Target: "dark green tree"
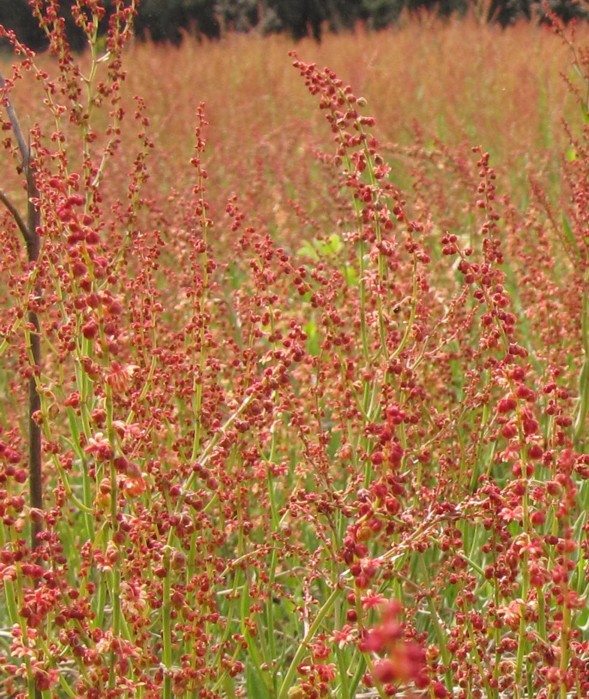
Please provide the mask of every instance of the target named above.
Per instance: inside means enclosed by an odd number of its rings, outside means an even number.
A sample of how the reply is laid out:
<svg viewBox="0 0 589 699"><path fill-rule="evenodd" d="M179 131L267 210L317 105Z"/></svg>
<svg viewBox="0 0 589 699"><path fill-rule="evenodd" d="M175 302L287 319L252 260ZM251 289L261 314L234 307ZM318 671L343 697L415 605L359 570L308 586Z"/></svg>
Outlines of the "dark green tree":
<svg viewBox="0 0 589 699"><path fill-rule="evenodd" d="M32 48L37 48L46 44L46 40L44 34L33 19L27 0L0 0L0 24L7 28L14 31L20 41Z"/></svg>
<svg viewBox="0 0 589 699"><path fill-rule="evenodd" d="M215 14L222 25L222 31L235 31L241 33L245 33L253 30L259 28L264 14L263 7L264 3L259 2L256 0L216 0L214 6Z"/></svg>
<svg viewBox="0 0 589 699"><path fill-rule="evenodd" d="M362 0L362 5L368 16L368 27L378 30L383 29L395 23L398 19L404 7L405 0Z"/></svg>
<svg viewBox="0 0 589 699"><path fill-rule="evenodd" d="M177 44L182 40L182 33L202 35L212 38L220 35L220 27L215 14L215 4L210 0L167 0L163 2L159 0L141 0L135 23L135 29L138 36L145 39L150 39L157 42L166 41Z"/></svg>
<svg viewBox="0 0 589 699"><path fill-rule="evenodd" d="M178 44L184 35L213 38L230 31L272 33L288 33L297 40L309 35L320 41L323 31L339 32L353 29L359 21L364 22L369 28L379 30L395 24L403 12L415 13L425 10L445 17L455 14L464 14L476 0L140 0L135 25L136 34L143 39ZM541 0L491 0L487 19L505 27L523 19L550 22L546 7L566 22L574 18L588 19L588 11L574 0L548 0L548 6ZM47 38L39 28L27 0L0 0L0 24L16 33L18 39L35 50L43 50L47 45ZM72 20L71 7L75 0L60 0L61 13L65 20L68 37L74 50L84 50L85 38ZM114 0L105 0L107 15L114 5ZM7 48L9 43L3 42L0 46Z"/></svg>
<svg viewBox="0 0 589 699"><path fill-rule="evenodd" d="M327 17L325 4L319 0L298 0L294 2L290 0L267 0L267 7L274 13L274 26L269 27L269 31L289 32L297 40L311 34L318 42L321 38L322 24Z"/></svg>
<svg viewBox="0 0 589 699"><path fill-rule="evenodd" d="M27 0L0 0L0 23L6 28L14 31L19 40L34 50L42 50L49 44L44 32L40 29ZM72 47L75 51L83 49L85 44L85 38L80 29L75 24L70 10L74 0L61 0L60 4L61 12L66 24L66 31Z"/></svg>

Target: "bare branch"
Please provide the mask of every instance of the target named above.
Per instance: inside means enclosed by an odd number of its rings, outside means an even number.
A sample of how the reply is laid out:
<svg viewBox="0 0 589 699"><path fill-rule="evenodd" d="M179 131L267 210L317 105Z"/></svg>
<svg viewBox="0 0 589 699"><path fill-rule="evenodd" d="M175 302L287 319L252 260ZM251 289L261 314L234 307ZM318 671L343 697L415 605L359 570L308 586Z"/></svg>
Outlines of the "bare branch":
<svg viewBox="0 0 589 699"><path fill-rule="evenodd" d="M28 243L30 235L28 228L25 222L16 208L12 203L8 197L0 189L0 200L13 217L25 240Z"/></svg>
<svg viewBox="0 0 589 699"><path fill-rule="evenodd" d="M0 89L5 91L4 99L7 112L10 121L16 138L23 162L23 169L28 170L30 163L30 150L24 137L18 118L10 100L6 92L6 82L1 73L0 75Z"/></svg>
<svg viewBox="0 0 589 699"><path fill-rule="evenodd" d="M36 205L39 196L34 167L32 163L31 148L24 136L16 113L8 96L6 82L0 73L0 89L3 93L3 101L21 154L24 173L26 178L27 203L27 222L25 222L9 198L0 189L0 200L11 214L22 233L26 244L28 260L32 263L36 262L40 253L40 237L38 233L40 222L40 212ZM28 413L29 433L29 503L32 508L43 512L43 481L42 436L40 427L35 418L42 406L36 383L35 373L40 371L42 358L41 349L40 322L36 311L29 308L28 319L34 330L30 334L30 342L29 351L34 372L29 379ZM39 535L42 529L42 523L35 518L31 525L31 547L35 551L40 545ZM41 284L37 281L34 294L40 298L42 291ZM35 690L35 699L41 698L40 690Z"/></svg>
<svg viewBox="0 0 589 699"><path fill-rule="evenodd" d="M25 240L30 261L35 261L39 256L40 241L36 230L39 223L39 215L32 200L38 198L38 191L31 162L31 149L25 138L15 110L6 91L6 81L0 73L0 90L4 90L4 102L10 122L16 138L21 156L23 169L26 177L28 200L28 225L26 225L16 209L0 191L0 200L12 214Z"/></svg>

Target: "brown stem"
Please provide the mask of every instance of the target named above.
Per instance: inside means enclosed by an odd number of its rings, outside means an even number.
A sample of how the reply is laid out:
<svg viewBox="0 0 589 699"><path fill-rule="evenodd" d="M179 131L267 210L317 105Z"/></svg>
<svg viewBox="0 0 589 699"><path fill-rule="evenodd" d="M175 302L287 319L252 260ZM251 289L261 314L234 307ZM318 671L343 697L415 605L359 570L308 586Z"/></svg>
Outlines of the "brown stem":
<svg viewBox="0 0 589 699"><path fill-rule="evenodd" d="M43 511L42 471L42 445L41 430L34 417L41 407L40 398L36 383L36 377L41 371L41 361L40 324L37 312L29 309L28 320L33 330L30 336L30 350L33 372L29 380L28 400L29 476L30 507ZM26 187L28 204L26 223L6 196L1 193L0 200L12 215L24 238L27 250L28 263L32 265L37 262L40 251L40 238L37 230L40 225L40 214L36 204L39 197L31 155L31 150L25 138L15 111L5 91L3 98L9 119L16 138L22 160L22 165L26 178ZM42 528L39 517L31 517L31 545L34 551L39 545L38 535ZM33 294L38 300L42 291L40 282L36 282ZM5 90L6 86L4 78L0 74L0 90Z"/></svg>
<svg viewBox="0 0 589 699"><path fill-rule="evenodd" d="M27 226L20 214L9 198L7 197L5 193L0 190L0 202L3 203L6 208L12 216L21 232L25 241L27 240L28 232Z"/></svg>

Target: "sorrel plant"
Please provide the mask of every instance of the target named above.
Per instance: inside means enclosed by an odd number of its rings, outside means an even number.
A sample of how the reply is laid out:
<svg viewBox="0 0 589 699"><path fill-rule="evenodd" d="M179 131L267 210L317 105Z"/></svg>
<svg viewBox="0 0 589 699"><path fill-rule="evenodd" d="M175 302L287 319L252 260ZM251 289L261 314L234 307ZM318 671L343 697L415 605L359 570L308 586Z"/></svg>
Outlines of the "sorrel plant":
<svg viewBox="0 0 589 699"><path fill-rule="evenodd" d="M81 58L70 53L56 1L31 3L50 40L50 57L37 57L4 30L20 58L5 75L1 255L0 569L5 601L0 609L2 692L6 697L239 697L291 699L333 697L542 698L589 697L587 581L587 415L589 403L588 148L586 89L589 82L589 54L559 25L579 78L568 78L578 117L569 118L558 166L541 159L517 182L482 146L446 143L425 126L413 125L411 143L381 142L365 101L331 71L291 55L294 65L328 123L333 140L304 171L279 157L304 137L275 131L260 142L260 157L250 163L207 141L207 112L201 104L194 114L193 150L184 163L158 144L151 112L168 77L150 74L151 93L130 97L123 65L135 7L118 1L104 40L98 36L105 9L97 0L78 0L74 11L90 48ZM244 178L241 195L215 191L236 173ZM42 463L35 463L36 430L41 437ZM43 497L33 486L42 465ZM315 197L308 202L293 195L297 187Z"/></svg>

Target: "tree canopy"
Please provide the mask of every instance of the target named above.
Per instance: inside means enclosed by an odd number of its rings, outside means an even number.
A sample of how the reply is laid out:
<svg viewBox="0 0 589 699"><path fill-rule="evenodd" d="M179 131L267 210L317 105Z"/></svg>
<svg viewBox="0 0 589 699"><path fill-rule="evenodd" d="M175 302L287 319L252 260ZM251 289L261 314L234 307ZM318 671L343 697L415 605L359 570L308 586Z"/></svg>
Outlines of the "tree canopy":
<svg viewBox="0 0 589 699"><path fill-rule="evenodd" d="M135 24L136 35L141 39L178 44L186 34L215 39L228 32L289 33L295 40L311 35L319 41L324 31L341 32L361 25L372 30L381 30L395 24L404 13L428 12L442 16L463 15L472 9L484 21L499 23L505 27L522 19L544 21L548 9L567 21L577 17L587 18L587 12L574 0L550 0L548 5L540 0L492 0L486 6L475 0L165 0L141 0ZM14 31L18 39L36 50L42 50L47 42L33 15L29 0L0 0L0 24ZM67 30L72 48L83 49L84 39L72 20L71 7L75 0L60 0L60 11L66 22ZM105 0L107 12L114 6L114 0Z"/></svg>

